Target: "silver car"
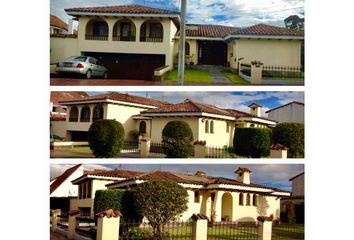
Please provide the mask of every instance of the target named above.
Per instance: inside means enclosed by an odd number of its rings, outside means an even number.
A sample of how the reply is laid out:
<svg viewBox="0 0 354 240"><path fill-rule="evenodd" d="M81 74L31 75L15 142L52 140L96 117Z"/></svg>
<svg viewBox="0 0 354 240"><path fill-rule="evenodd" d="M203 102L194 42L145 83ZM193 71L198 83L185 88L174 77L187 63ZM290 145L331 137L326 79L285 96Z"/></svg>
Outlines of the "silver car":
<svg viewBox="0 0 354 240"><path fill-rule="evenodd" d="M105 67L103 65L100 61L95 58L87 56L72 56L60 62L58 62L56 68L56 72L60 74L79 74L84 76L88 79L89 79L94 76L102 77L107 80L108 74L108 69Z"/></svg>

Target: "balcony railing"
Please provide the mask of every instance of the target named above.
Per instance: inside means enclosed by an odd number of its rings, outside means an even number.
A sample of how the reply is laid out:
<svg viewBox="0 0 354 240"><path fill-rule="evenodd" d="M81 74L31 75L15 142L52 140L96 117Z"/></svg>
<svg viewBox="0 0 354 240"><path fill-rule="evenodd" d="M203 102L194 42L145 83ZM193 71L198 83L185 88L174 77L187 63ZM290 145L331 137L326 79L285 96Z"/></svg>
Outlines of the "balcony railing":
<svg viewBox="0 0 354 240"><path fill-rule="evenodd" d="M94 40L107 41L108 39L108 35L85 35L85 39L88 40Z"/></svg>
<svg viewBox="0 0 354 240"><path fill-rule="evenodd" d="M163 42L163 38L161 37L140 37L140 42Z"/></svg>
<svg viewBox="0 0 354 240"><path fill-rule="evenodd" d="M113 36L112 40L115 41L130 41L135 42L136 38L135 36Z"/></svg>

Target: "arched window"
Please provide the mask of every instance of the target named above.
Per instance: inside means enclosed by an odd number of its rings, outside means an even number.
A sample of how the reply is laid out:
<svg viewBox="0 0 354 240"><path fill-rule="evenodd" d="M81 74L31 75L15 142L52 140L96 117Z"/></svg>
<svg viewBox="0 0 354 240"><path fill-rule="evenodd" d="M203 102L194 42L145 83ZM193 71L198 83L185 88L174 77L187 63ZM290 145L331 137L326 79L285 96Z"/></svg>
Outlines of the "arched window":
<svg viewBox="0 0 354 240"><path fill-rule="evenodd" d="M158 21L152 20L147 20L147 21L143 23L140 29L140 41L143 42L163 42L163 28L162 24Z"/></svg>
<svg viewBox="0 0 354 240"><path fill-rule="evenodd" d="M252 204L253 206L257 206L257 196L255 193L253 196Z"/></svg>
<svg viewBox="0 0 354 240"><path fill-rule="evenodd" d="M194 194L194 203L199 203L200 202L200 198L199 191L195 191Z"/></svg>
<svg viewBox="0 0 354 240"><path fill-rule="evenodd" d="M74 106L70 108L69 119L70 122L77 122L78 120L78 108L75 106Z"/></svg>
<svg viewBox="0 0 354 240"><path fill-rule="evenodd" d="M141 121L139 125L139 133L146 133L146 122L145 121Z"/></svg>
<svg viewBox="0 0 354 240"><path fill-rule="evenodd" d="M89 122L90 120L90 113L91 111L89 106L83 106L81 110L80 122Z"/></svg>
<svg viewBox="0 0 354 240"><path fill-rule="evenodd" d="M205 133L209 133L209 122L207 119L205 122Z"/></svg>
<svg viewBox="0 0 354 240"><path fill-rule="evenodd" d="M113 41L135 41L136 35L136 31L135 24L131 21L127 19L122 19L118 21L117 21L114 26L113 29Z"/></svg>
<svg viewBox="0 0 354 240"><path fill-rule="evenodd" d="M210 123L210 133L214 133L214 123L212 120Z"/></svg>
<svg viewBox="0 0 354 240"><path fill-rule="evenodd" d="M190 55L190 46L188 42L185 42L185 55L188 56Z"/></svg>
<svg viewBox="0 0 354 240"><path fill-rule="evenodd" d="M109 29L108 25L106 21L100 18L94 18L87 23L86 28L85 39L88 40L108 40L108 29Z"/></svg>
<svg viewBox="0 0 354 240"><path fill-rule="evenodd" d="M242 206L244 205L243 193L240 193L239 196L239 205Z"/></svg>
<svg viewBox="0 0 354 240"><path fill-rule="evenodd" d="M94 107L93 114L93 122L95 122L97 120L103 119L104 113L104 109L102 105L97 105Z"/></svg>
<svg viewBox="0 0 354 240"><path fill-rule="evenodd" d="M246 196L246 205L249 206L250 206L251 202L251 200L250 197L251 199L249 192Z"/></svg>

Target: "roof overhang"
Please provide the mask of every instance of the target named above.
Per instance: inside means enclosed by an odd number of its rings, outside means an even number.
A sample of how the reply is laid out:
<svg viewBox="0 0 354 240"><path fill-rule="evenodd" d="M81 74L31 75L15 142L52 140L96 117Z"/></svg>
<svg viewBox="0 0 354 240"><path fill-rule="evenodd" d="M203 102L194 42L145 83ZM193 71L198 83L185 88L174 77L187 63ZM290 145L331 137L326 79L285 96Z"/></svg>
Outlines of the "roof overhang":
<svg viewBox="0 0 354 240"><path fill-rule="evenodd" d="M232 34L227 36L223 39L226 41L231 41L239 39L257 39L274 40L304 40L304 36L299 36L281 35L252 35L236 34Z"/></svg>
<svg viewBox="0 0 354 240"><path fill-rule="evenodd" d="M233 185L227 184L210 184L204 189L218 189L218 188L222 189L226 189L244 191L249 191L263 193L276 196L291 196L291 193L289 192L283 191L285 192L280 191L276 191L272 189L268 188L266 188L247 186Z"/></svg>
<svg viewBox="0 0 354 240"><path fill-rule="evenodd" d="M174 117L189 116L200 117L204 117L217 118L227 120L235 120L235 118L230 116L220 115L202 112L173 112L171 113L141 113L142 116L157 117Z"/></svg>
<svg viewBox="0 0 354 240"><path fill-rule="evenodd" d="M264 124L271 125L276 125L277 122L272 120L267 120L262 118L252 117L240 117L236 120L243 122L243 121L246 122L252 122Z"/></svg>
<svg viewBox="0 0 354 240"><path fill-rule="evenodd" d="M114 100L108 99L102 99L98 100L82 100L76 101L58 102L62 105L68 106L71 105L87 104L94 103L109 103L122 105L138 107L151 109L152 108L157 108L156 106L140 104L128 102Z"/></svg>
<svg viewBox="0 0 354 240"><path fill-rule="evenodd" d="M201 40L216 41L225 41L225 39L221 37L211 37L195 36L186 36L186 39L189 40ZM173 39L178 39L181 37L177 36Z"/></svg>
<svg viewBox="0 0 354 240"><path fill-rule="evenodd" d="M66 11L67 14L73 16L103 16L122 17L137 17L156 18L178 18L179 20L179 14L156 14L136 13L122 13L102 12L96 12L76 11Z"/></svg>
<svg viewBox="0 0 354 240"><path fill-rule="evenodd" d="M82 176L72 181L71 180L72 184L76 185L81 183L82 182L86 180L92 179L103 180L110 180L117 181L127 179L123 177L109 177L105 176L89 175L82 175Z"/></svg>

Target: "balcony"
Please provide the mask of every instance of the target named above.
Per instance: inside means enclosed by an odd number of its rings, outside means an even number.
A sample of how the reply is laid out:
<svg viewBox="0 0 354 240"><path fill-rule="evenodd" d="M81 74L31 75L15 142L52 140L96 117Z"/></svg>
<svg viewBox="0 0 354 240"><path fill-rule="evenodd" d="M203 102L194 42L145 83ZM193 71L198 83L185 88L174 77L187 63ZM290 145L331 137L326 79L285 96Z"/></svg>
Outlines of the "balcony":
<svg viewBox="0 0 354 240"><path fill-rule="evenodd" d="M92 40L107 41L108 39L108 35L85 35L85 40Z"/></svg>
<svg viewBox="0 0 354 240"><path fill-rule="evenodd" d="M112 39L112 41L126 41L135 42L136 36L113 36Z"/></svg>
<svg viewBox="0 0 354 240"><path fill-rule="evenodd" d="M163 38L161 37L149 37L141 36L140 38L140 42L163 42Z"/></svg>

